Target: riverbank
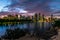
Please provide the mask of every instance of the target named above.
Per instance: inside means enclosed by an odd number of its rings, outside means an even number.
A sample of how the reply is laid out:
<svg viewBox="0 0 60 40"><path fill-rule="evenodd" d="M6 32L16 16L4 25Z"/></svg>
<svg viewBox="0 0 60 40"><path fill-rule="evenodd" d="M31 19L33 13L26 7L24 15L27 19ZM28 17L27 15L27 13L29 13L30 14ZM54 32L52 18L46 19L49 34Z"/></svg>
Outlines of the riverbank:
<svg viewBox="0 0 60 40"><path fill-rule="evenodd" d="M58 29L58 34L55 39L56 40L60 40L60 29Z"/></svg>
<svg viewBox="0 0 60 40"><path fill-rule="evenodd" d="M39 40L37 39L41 40L45 40L45 39L34 37L36 36L30 37L32 36L26 36L19 39L20 40L25 40L23 39L28 40L28 39L31 40ZM60 29L56 30L58 31L58 35L55 35L51 37L52 38L48 40L60 40Z"/></svg>
<svg viewBox="0 0 60 40"><path fill-rule="evenodd" d="M58 35L54 35L54 36L50 38L53 40L60 40L60 29L56 30L58 31Z"/></svg>
<svg viewBox="0 0 60 40"><path fill-rule="evenodd" d="M38 38L33 36L34 37L32 37L28 35L25 36L18 39L19 40L37 40ZM58 35L53 35L55 36L51 37L51 40L60 40L60 28L58 31ZM40 37L40 40L44 40L45 39L41 39Z"/></svg>
<svg viewBox="0 0 60 40"><path fill-rule="evenodd" d="M41 39L39 40L44 40L46 39L42 39L40 36L39 38L35 36L33 36L26 34L25 36L21 37L18 39L13 39L16 40L36 40ZM55 36L51 37L52 38L48 40L50 40L52 39L53 40L59 40L60 38L60 30L58 30L58 35L53 35ZM7 40L9 39L5 39L3 40Z"/></svg>

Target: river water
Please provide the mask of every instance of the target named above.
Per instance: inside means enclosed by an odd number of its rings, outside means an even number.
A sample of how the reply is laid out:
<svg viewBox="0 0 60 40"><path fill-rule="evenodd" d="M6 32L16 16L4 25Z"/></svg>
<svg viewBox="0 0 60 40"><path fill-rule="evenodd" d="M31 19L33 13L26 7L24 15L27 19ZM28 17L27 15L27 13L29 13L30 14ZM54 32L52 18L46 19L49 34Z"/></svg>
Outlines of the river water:
<svg viewBox="0 0 60 40"><path fill-rule="evenodd" d="M7 28L8 29L13 29L17 28L24 29L29 29L31 32L35 27L39 27L42 31L44 27L44 30L47 30L50 26L51 28L51 24L47 22L43 24L41 23L28 23L18 24L20 23L13 25L4 25L0 26L0 37L5 34Z"/></svg>

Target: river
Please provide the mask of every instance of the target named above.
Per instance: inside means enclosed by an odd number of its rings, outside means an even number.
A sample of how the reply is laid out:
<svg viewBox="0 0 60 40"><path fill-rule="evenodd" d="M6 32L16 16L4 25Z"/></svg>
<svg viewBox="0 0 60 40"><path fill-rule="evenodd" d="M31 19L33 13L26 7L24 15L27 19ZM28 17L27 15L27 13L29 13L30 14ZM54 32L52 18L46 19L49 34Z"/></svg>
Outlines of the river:
<svg viewBox="0 0 60 40"><path fill-rule="evenodd" d="M46 22L44 24L40 23L35 24L37 23L28 23L18 24L20 23L13 25L4 25L0 26L0 37L4 35L6 31L6 29L12 29L12 30L16 28L25 29L29 29L31 32L35 27L39 27L42 31L44 27L44 30L46 30L50 27L51 27L50 23Z"/></svg>

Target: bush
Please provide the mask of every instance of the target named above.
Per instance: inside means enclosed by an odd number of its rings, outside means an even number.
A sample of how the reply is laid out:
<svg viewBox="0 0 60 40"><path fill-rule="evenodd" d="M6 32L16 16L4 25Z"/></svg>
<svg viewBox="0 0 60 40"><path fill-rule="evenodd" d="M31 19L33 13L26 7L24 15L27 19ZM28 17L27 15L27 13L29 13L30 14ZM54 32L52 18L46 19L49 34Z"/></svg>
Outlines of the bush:
<svg viewBox="0 0 60 40"><path fill-rule="evenodd" d="M54 20L54 27L56 27L60 28L60 20L56 20L55 22Z"/></svg>

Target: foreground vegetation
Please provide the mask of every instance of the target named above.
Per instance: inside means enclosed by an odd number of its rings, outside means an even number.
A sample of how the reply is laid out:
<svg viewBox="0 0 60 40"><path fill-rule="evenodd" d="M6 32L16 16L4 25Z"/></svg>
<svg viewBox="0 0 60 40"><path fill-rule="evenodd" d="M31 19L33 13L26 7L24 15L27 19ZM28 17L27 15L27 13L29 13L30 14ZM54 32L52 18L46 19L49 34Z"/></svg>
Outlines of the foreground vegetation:
<svg viewBox="0 0 60 40"><path fill-rule="evenodd" d="M60 19L56 20L55 19L53 26L59 28L60 28Z"/></svg>

